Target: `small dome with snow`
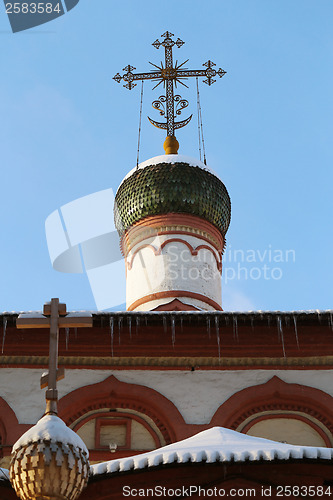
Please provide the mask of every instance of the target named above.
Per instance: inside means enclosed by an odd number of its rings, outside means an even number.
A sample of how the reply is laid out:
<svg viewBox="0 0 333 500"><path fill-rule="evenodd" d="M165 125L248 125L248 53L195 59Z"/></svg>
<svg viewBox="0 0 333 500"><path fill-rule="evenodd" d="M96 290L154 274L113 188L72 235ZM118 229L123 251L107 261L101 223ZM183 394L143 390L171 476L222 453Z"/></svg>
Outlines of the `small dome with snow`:
<svg viewBox="0 0 333 500"><path fill-rule="evenodd" d="M10 480L17 496L22 500L34 500L38 498L47 498L51 500L76 500L88 482L89 472L88 450L79 436L65 425L61 419L54 415L46 415L34 426L25 433L14 445L12 450L10 468Z"/></svg>
<svg viewBox="0 0 333 500"><path fill-rule="evenodd" d="M201 161L177 154L170 154L155 157L142 163L127 174L117 191L115 202L115 224L120 236L133 225L146 217L171 213L183 213L195 215L206 220L218 228L221 233L225 235L229 226L231 213L231 202L226 188L222 181L205 165Z"/></svg>
<svg viewBox="0 0 333 500"><path fill-rule="evenodd" d="M24 446L28 446L29 444L41 441L48 441L52 443L60 443L75 446L73 447L78 448L88 456L89 453L82 439L73 431L58 417L54 415L46 415L41 419L39 420L37 424L24 433L14 445L12 451L14 452Z"/></svg>

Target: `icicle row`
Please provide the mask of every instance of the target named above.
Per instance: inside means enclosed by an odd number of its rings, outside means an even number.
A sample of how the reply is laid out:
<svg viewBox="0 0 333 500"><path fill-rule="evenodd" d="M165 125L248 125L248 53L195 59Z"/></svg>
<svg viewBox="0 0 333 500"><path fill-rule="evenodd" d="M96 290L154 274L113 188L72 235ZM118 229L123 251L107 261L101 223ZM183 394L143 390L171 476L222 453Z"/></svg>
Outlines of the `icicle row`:
<svg viewBox="0 0 333 500"><path fill-rule="evenodd" d="M114 318L112 317L110 317L110 333L111 351L111 356L113 357L114 352L113 348L114 340Z"/></svg>
<svg viewBox="0 0 333 500"><path fill-rule="evenodd" d="M298 349L300 348L299 345L298 335L297 326L297 322L296 317L297 316L293 315L294 328L296 340L297 345Z"/></svg>
<svg viewBox="0 0 333 500"><path fill-rule="evenodd" d="M219 361L220 359L220 342L219 325L219 317L217 316L215 316L215 321L216 335L217 339L218 351Z"/></svg>
<svg viewBox="0 0 333 500"><path fill-rule="evenodd" d="M278 327L279 339L281 339L282 348L283 352L283 356L286 357L285 348L284 340L284 336L282 326L281 317L279 316L277 316L277 323Z"/></svg>
<svg viewBox="0 0 333 500"><path fill-rule="evenodd" d="M172 345L174 349L175 341L175 317L173 316L171 316L171 324L172 340Z"/></svg>
<svg viewBox="0 0 333 500"><path fill-rule="evenodd" d="M3 320L3 331L2 348L2 353L3 355L5 342L6 336L7 320L7 319L4 315Z"/></svg>

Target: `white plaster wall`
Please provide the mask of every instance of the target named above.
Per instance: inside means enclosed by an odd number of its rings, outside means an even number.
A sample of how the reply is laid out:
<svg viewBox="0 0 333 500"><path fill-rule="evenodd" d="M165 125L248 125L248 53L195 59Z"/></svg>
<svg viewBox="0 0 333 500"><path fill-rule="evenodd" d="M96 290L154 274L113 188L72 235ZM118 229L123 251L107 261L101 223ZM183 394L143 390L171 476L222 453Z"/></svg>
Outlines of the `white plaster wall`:
<svg viewBox="0 0 333 500"><path fill-rule="evenodd" d="M94 449L95 447L95 419L92 419L79 428L76 432L81 438L84 442L88 449Z"/></svg>
<svg viewBox="0 0 333 500"><path fill-rule="evenodd" d="M152 436L148 430L140 423L134 420L132 422L131 449L142 450L151 450L156 448L155 442Z"/></svg>
<svg viewBox="0 0 333 500"><path fill-rule="evenodd" d="M246 434L276 441L284 441L290 444L296 445L320 447L325 447L327 446L323 438L311 426L304 422L293 418L273 418L271 419L263 420L253 425Z"/></svg>
<svg viewBox="0 0 333 500"><path fill-rule="evenodd" d="M142 248L133 256L136 250L146 244L152 245L158 250L164 241L174 236L170 234L147 239L134 246L126 261L132 262L132 267L127 270L126 297L127 307L142 297L158 292L174 290L185 290L206 296L221 305L221 276L214 255L218 257L217 253L213 246L198 237L175 234L174 237L181 239L191 244L194 249L203 243L213 250L203 249L199 250L197 255L192 255L190 249L184 244L180 242L171 242L164 247L161 254L156 255L150 246ZM152 309L150 305L146 304L142 310ZM193 299L187 298L188 304Z"/></svg>
<svg viewBox="0 0 333 500"><path fill-rule="evenodd" d="M247 387L264 383L276 375L285 382L302 384L319 389L333 396L333 370L243 370L235 371L205 370L189 371L169 370L165 371L153 370L74 370L66 370L66 378L58 383L59 398L80 387L102 381L112 374L120 381L147 386L159 392L175 404L187 423L196 424L203 424L208 423L220 405L236 392ZM0 368L0 394L15 412L20 423L33 424L42 416L45 407L44 392L39 389L39 381L43 370L16 368Z"/></svg>

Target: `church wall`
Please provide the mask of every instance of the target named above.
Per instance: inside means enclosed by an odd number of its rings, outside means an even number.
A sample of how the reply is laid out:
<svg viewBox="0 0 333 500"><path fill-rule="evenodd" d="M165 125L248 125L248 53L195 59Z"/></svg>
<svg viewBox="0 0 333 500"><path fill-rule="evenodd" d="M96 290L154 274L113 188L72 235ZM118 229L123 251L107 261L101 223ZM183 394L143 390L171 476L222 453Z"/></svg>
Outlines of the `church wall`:
<svg viewBox="0 0 333 500"><path fill-rule="evenodd" d="M163 235L153 238L148 238L133 247L127 258L127 276L126 299L127 307L132 309L132 304L139 304L144 297L148 301L134 308L138 310L149 310L163 303L163 295L167 296L170 291L184 290L188 292L187 301L191 303L197 294L217 304L220 309L221 297L221 274L219 269L220 257L217 250L207 242L197 237L177 233L173 235ZM205 301L200 303L200 307L206 310L216 310ZM162 296L162 302L156 301L152 305L150 302L156 293Z"/></svg>
<svg viewBox="0 0 333 500"><path fill-rule="evenodd" d="M59 399L72 391L81 387L100 382L113 375L120 381L130 384L142 385L153 389L171 401L179 411L187 424L208 424L219 407L234 394L245 388L265 383L275 375L285 382L304 385L319 389L333 396L333 389L332 382L333 370L199 370L195 371L173 370L104 370L68 369L65 379L58 383ZM1 368L0 373L1 380L0 391L0 396L5 400L15 413L20 424L33 424L43 415L45 405L44 392L40 390L39 385L40 377L43 370L38 369L10 368Z"/></svg>

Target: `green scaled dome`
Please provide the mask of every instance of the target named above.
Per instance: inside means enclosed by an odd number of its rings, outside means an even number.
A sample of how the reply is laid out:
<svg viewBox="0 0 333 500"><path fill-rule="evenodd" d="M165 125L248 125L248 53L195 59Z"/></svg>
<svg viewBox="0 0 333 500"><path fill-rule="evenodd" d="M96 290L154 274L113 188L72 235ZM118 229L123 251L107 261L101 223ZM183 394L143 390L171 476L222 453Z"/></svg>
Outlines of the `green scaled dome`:
<svg viewBox="0 0 333 500"><path fill-rule="evenodd" d="M126 230L145 217L171 213L185 213L200 217L215 225L224 236L229 226L231 214L231 204L229 195L222 181L201 162L186 156L176 154L159 156L142 163L131 171L124 179L118 189L115 200L115 224L119 234L122 235Z"/></svg>

